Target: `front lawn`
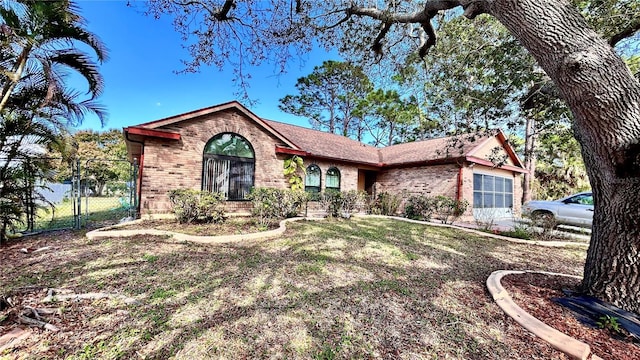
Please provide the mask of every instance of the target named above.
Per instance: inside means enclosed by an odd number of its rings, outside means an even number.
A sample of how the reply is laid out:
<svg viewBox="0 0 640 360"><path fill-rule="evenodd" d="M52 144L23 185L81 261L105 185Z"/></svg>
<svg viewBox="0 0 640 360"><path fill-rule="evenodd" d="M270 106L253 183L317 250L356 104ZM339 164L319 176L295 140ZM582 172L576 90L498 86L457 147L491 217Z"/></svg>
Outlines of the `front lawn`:
<svg viewBox="0 0 640 360"><path fill-rule="evenodd" d="M56 333L38 329L15 349L0 353L0 357L96 359L165 358L195 359L202 358L315 358L500 359L565 358L505 316L485 291L485 280L495 269L534 269L581 275L585 249L550 249L473 236L465 232L398 221L368 218L290 223L285 234L276 240L252 240L239 243L210 245L175 242L165 237L140 236L128 239L86 240L81 233L59 233L27 238L1 250L2 268L0 294L11 294L24 304L45 298L48 288L69 289L76 293L102 292L136 298L140 304L127 305L121 298L56 303L63 312L49 319L62 330ZM20 247L36 247L51 246L51 250L30 254L19 253ZM0 324L0 336L13 326L11 313Z"/></svg>

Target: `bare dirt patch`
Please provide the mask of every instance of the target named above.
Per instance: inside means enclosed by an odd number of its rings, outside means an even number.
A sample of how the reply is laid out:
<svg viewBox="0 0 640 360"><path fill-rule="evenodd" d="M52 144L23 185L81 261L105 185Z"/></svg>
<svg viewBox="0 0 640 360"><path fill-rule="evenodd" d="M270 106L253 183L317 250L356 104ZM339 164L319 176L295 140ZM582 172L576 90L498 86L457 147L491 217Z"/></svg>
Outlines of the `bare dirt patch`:
<svg viewBox="0 0 640 360"><path fill-rule="evenodd" d="M634 343L632 338L623 334L615 333L608 329L592 328L580 322L574 317L572 312L551 299L565 296L562 289L575 290L579 284L579 280L567 277L530 273L523 274L509 274L502 279L502 284L517 304L527 312L548 325L591 346L592 352L606 360L632 360L640 358L640 344Z"/></svg>

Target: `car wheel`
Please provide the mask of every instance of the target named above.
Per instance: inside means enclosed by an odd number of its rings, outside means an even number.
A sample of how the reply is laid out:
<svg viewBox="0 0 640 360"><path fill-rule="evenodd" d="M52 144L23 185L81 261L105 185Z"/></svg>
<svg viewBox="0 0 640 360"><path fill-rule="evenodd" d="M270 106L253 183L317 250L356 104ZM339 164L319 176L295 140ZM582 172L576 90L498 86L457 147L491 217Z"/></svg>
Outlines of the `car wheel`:
<svg viewBox="0 0 640 360"><path fill-rule="evenodd" d="M534 225L547 229L553 229L557 226L557 222L553 214L549 212L537 211L532 214L532 217Z"/></svg>

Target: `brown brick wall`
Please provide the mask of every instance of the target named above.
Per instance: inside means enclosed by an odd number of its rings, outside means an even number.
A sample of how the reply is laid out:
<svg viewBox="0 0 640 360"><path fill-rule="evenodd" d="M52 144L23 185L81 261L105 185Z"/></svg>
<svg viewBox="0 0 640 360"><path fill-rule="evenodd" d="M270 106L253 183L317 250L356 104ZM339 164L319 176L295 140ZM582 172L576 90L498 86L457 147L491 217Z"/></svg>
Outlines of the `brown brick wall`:
<svg viewBox="0 0 640 360"><path fill-rule="evenodd" d="M157 139L147 139L145 143L143 171L141 207L141 214L164 213L171 211L167 194L169 190L183 188L201 189L203 152L206 144L212 137L220 133L229 132L239 134L248 140L254 148L255 156L255 173L254 186L261 187L286 188L287 183L282 172L284 157L278 158L275 153L275 144L281 144L279 140L257 126L253 121L234 111L226 111L213 114L204 119L200 118L181 122L164 128L181 134L181 141L176 141ZM239 206L245 210L247 206Z"/></svg>
<svg viewBox="0 0 640 360"><path fill-rule="evenodd" d="M241 135L251 143L255 152L255 178L254 185L258 187L287 188L288 184L283 174L283 160L289 156L275 154L275 146L282 142L254 122L234 110L216 112L206 117L182 121L164 128L181 134L181 140L177 141L149 138L145 142L141 189L141 215L166 213L171 212L167 194L169 190L184 188L200 189L202 178L202 163L204 146L211 138L220 133L229 132ZM377 177L376 192L402 193L406 197L414 194L457 196L459 166L455 164L391 169L380 172ZM475 165L463 167L462 176L462 197L473 204L473 175L474 171L514 178L514 213L519 215L521 210L520 200L522 195L521 175L514 176L512 172ZM358 190L358 166L343 163L311 158L305 158L305 166L315 164L319 166L322 174L321 185L324 190L326 183L326 173L329 168L334 166L340 170L341 178L341 191ZM248 202L235 202L227 205L229 211L247 212L251 208ZM472 219L472 206L465 215L467 220Z"/></svg>
<svg viewBox="0 0 640 360"><path fill-rule="evenodd" d="M306 158L304 161L305 168L313 164L319 166L321 173L321 187L324 192L326 184L326 174L328 169L335 166L340 172L341 177L340 186L340 190L343 191L358 190L358 167L353 165L310 158Z"/></svg>
<svg viewBox="0 0 640 360"><path fill-rule="evenodd" d="M436 166L424 166L420 167L391 169L378 174L377 181L376 192L405 193L409 196L415 194L426 194L431 196L444 195L455 197L456 193L458 169L458 165L438 165Z"/></svg>

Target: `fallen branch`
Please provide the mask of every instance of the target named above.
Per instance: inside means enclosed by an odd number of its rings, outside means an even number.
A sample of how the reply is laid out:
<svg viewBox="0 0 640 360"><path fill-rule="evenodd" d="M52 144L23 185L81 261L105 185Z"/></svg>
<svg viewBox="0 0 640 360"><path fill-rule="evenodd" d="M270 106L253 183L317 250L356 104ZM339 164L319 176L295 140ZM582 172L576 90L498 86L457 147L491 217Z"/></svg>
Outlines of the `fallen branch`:
<svg viewBox="0 0 640 360"><path fill-rule="evenodd" d="M44 246L46 247L36 248L38 249L32 248L21 248L19 251L26 254L32 253L36 253L46 251L52 249L52 247L48 246Z"/></svg>
<svg viewBox="0 0 640 360"><path fill-rule="evenodd" d="M27 325L40 327L53 332L57 332L61 330L60 329L54 325L53 325L49 323L31 318L21 314L21 315L18 316L18 321L23 324Z"/></svg>
<svg viewBox="0 0 640 360"><path fill-rule="evenodd" d="M117 299L121 300L127 304L139 304L138 300L124 296L124 295L106 293L98 292L100 293L91 292L93 293L73 294L62 294L56 295L53 289L49 289L46 297L40 302L46 303L50 302L65 301L95 300L105 299L106 298L113 299Z"/></svg>

